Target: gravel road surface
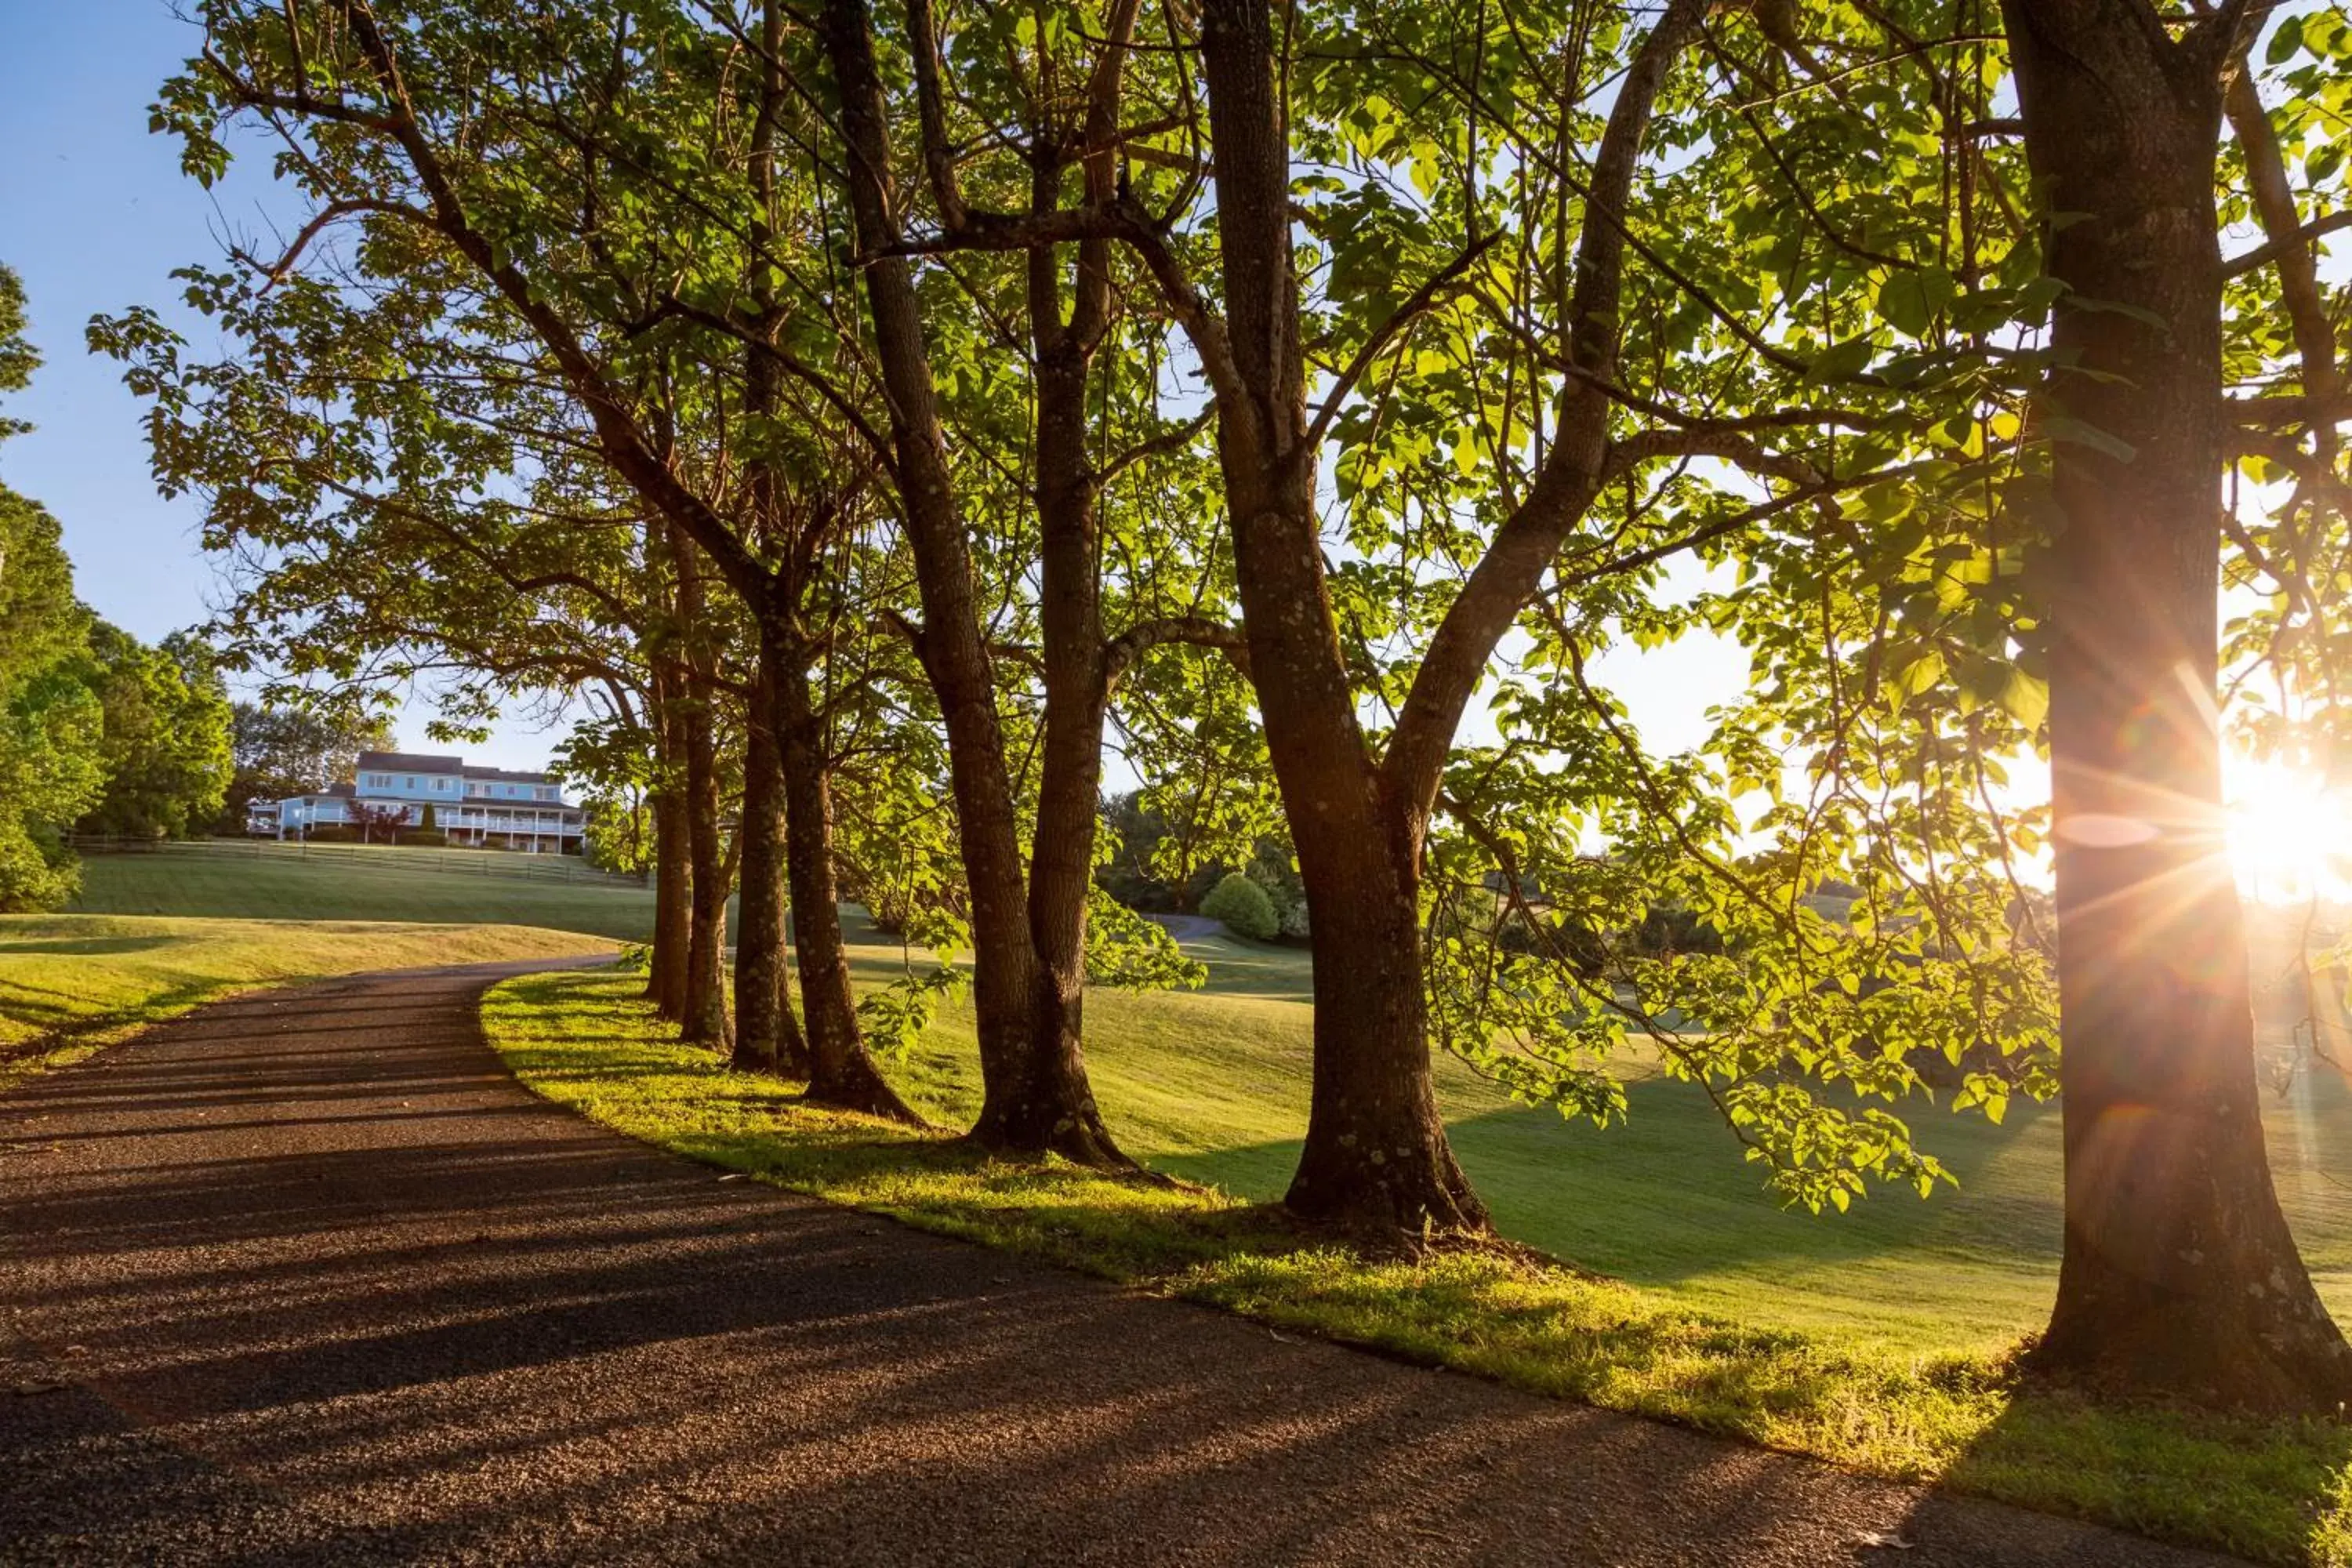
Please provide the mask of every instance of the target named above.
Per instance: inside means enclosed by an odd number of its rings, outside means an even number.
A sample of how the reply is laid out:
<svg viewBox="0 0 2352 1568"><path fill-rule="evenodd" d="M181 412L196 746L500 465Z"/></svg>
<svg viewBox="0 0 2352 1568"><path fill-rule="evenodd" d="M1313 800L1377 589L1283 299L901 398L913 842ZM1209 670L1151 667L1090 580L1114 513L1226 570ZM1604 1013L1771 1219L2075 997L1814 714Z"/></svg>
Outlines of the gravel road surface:
<svg viewBox="0 0 2352 1568"><path fill-rule="evenodd" d="M1378 1563L2167 1565L2220 1562L2053 1520L1845 1475L1827 1468L1272 1332L737 1181L607 1133L532 1099L508 1079L478 1034L474 1000L501 968L351 978L223 1003L0 1099L0 1561L11 1563Z"/></svg>

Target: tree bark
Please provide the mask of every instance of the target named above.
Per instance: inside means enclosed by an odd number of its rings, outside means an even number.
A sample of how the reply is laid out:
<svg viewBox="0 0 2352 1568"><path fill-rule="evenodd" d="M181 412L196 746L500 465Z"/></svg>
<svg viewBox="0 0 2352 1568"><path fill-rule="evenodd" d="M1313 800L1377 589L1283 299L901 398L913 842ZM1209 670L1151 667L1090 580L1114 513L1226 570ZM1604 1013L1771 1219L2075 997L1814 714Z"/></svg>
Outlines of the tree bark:
<svg viewBox="0 0 2352 1568"><path fill-rule="evenodd" d="M785 833L793 929L803 1000L809 1068L807 1096L812 1101L919 1124L922 1121L890 1087L867 1051L857 1019L835 883L830 766L821 720L814 709L806 668L798 659L779 659L772 684L772 717L785 790Z"/></svg>
<svg viewBox="0 0 2352 1568"><path fill-rule="evenodd" d="M824 12L824 43L841 89L850 194L876 344L886 395L906 532L916 562L923 618L918 651L945 721L974 949L974 1009L986 1103L972 1135L985 1145L1017 1152L1058 1151L1091 1163L1125 1163L1101 1129L1076 1045L1076 1012L1057 1007L1048 1026L1039 1027L1040 998L1062 999L1066 980L1043 978L1032 933L1014 793L1005 756L989 654L972 595L972 570L936 403L931 368L911 272L905 259L888 252L900 238L893 191L886 103L866 0L828 0ZM1075 939L1083 942L1082 910Z"/></svg>
<svg viewBox="0 0 2352 1568"><path fill-rule="evenodd" d="M674 1024L684 1021L687 989L688 933L690 921L690 857L683 783L681 727L674 709L674 681L657 672L654 722L658 784L650 795L655 820L656 879L655 931L646 994L660 1017Z"/></svg>
<svg viewBox="0 0 2352 1568"><path fill-rule="evenodd" d="M688 849L691 870L685 1007L680 1037L685 1042L729 1051L730 1026L724 997L724 948L728 887L719 818L720 795L713 687L690 647L685 663L686 689L679 709ZM705 604L701 571L695 546L679 527L671 525L671 553L676 571L677 618L682 636L691 640L701 635Z"/></svg>
<svg viewBox="0 0 2352 1568"><path fill-rule="evenodd" d="M761 679L761 699L748 717L744 767L733 1065L737 1069L807 1077L808 1049L787 999L787 875L782 767L773 728L772 650L762 644Z"/></svg>
<svg viewBox="0 0 2352 1568"><path fill-rule="evenodd" d="M1289 218L1289 153L1284 109L1276 93L1270 13L1261 0L1205 0L1201 39L1210 104L1232 357L1239 396L1220 396L1220 454L1236 549L1237 581L1269 752L1297 847L1316 939L1313 1094L1305 1151L1285 1204L1308 1217L1409 1231L1484 1229L1487 1216L1454 1159L1433 1097L1423 995L1417 904L1418 816L1389 799L1362 733L1325 580L1307 421Z"/></svg>
<svg viewBox="0 0 2352 1568"><path fill-rule="evenodd" d="M1105 1126L1092 1094L1082 1049L1087 922L1099 809L1102 734L1108 707L1109 672L1101 609L1099 479L1088 457L1087 416L1089 374L1108 325L1110 258L1108 243L1096 238L1077 246L1075 285L1066 317L1059 247L1041 245L1027 257L1027 304L1035 364L1035 495L1040 524L1040 638L1045 699L1036 818L1033 829L1026 901L1028 936L1034 957L1025 1058L990 1082L972 1137L986 1146L1024 1152L1054 1152L1080 1163L1109 1169L1132 1166ZM1103 204L1112 196L1118 62L1109 61L1090 97L1084 179L1089 202ZM1047 215L1058 205L1064 165L1048 130L1034 130L1032 212ZM1123 38L1132 23L1132 4L1116 7L1113 37Z"/></svg>
<svg viewBox="0 0 2352 1568"><path fill-rule="evenodd" d="M2051 235L2048 268L2071 289L2058 306L2052 341L2065 365L2046 386L2042 419L2063 415L2130 449L2062 438L2052 447L2056 501L2063 521L2039 581L2049 644L2062 1015L2065 1232L2057 1302L2032 1363L2042 1373L2117 1394L2280 1411L2335 1411L2352 1396L2352 1354L2317 1298L2277 1203L2263 1143L2243 915L2221 845L2221 744L2214 716L2222 470L2221 268L2214 195L2228 41L2200 25L2176 41L2145 0L2011 0L2005 6L2031 165L2069 221Z"/></svg>

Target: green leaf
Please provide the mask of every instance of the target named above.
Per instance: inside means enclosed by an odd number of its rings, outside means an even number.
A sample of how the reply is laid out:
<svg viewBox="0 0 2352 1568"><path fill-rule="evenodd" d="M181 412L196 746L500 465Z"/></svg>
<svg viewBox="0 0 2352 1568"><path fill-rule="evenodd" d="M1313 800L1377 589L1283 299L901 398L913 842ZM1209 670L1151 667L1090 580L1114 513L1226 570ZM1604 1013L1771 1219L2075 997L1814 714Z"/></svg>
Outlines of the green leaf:
<svg viewBox="0 0 2352 1568"><path fill-rule="evenodd" d="M1877 304L1879 315L1891 325L1913 338L1925 337L1934 321L1954 297L1957 286L1950 272L1940 267L1930 266L1894 272L1880 289Z"/></svg>
<svg viewBox="0 0 2352 1568"><path fill-rule="evenodd" d="M1806 379L1811 382L1824 383L1849 379L1859 374L1868 367L1874 353L1873 345L1866 339L1855 338L1832 346L1814 357L1807 368Z"/></svg>
<svg viewBox="0 0 2352 1568"><path fill-rule="evenodd" d="M2301 49L2303 42L2303 18L2299 16L2289 16L2273 35L2265 51L2265 62L2272 66L2283 65Z"/></svg>
<svg viewBox="0 0 2352 1568"><path fill-rule="evenodd" d="M2001 707L2021 724L2030 729L2038 726L2046 715L2049 702L2048 686L2045 680L2013 668L2002 688L1999 700Z"/></svg>
<svg viewBox="0 0 2352 1568"><path fill-rule="evenodd" d="M2130 461L2136 455L2136 449L2127 443L2084 422L2065 416L2048 416L2041 421L2042 430L2051 439L2087 447L2122 461Z"/></svg>

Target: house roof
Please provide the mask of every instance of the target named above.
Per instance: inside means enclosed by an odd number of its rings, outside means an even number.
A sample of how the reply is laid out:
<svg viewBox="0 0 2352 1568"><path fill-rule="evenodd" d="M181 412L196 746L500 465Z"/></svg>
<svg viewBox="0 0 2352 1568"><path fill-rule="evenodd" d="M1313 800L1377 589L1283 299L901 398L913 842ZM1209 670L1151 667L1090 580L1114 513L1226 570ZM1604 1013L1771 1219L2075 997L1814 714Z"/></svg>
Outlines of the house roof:
<svg viewBox="0 0 2352 1568"><path fill-rule="evenodd" d="M369 770L454 774L465 772L463 759L458 756L364 751L359 753L355 766L362 770Z"/></svg>
<svg viewBox="0 0 2352 1568"><path fill-rule="evenodd" d="M501 782L544 784L555 782L544 772L520 771L478 765L464 768L464 775L469 779Z"/></svg>

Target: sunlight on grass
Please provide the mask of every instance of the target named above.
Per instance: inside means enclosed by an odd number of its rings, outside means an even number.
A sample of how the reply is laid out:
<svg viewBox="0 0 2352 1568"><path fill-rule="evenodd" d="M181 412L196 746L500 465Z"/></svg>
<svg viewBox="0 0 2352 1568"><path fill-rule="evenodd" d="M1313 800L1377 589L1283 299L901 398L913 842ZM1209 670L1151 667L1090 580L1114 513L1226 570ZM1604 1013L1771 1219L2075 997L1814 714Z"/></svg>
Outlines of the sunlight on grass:
<svg viewBox="0 0 2352 1568"><path fill-rule="evenodd" d="M425 925L352 921L246 921L64 915L0 917L0 1089L36 1071L68 1064L158 1021L240 990L370 970L610 952L610 941L562 931L469 923Z"/></svg>
<svg viewBox="0 0 2352 1568"><path fill-rule="evenodd" d="M1904 1353L1868 1335L1745 1325L1655 1290L1597 1278L1507 1249L1448 1250L1416 1258L1371 1258L1293 1229L1271 1212L1216 1188L1108 1180L1056 1163L1037 1167L986 1159L950 1140L800 1107L789 1082L727 1073L712 1054L679 1046L637 997L641 982L611 973L537 975L500 984L485 1000L485 1029L517 1076L538 1093L642 1140L790 1188L1123 1282L1546 1393L1669 1420L1903 1479L1928 1479L2006 1500L2277 1563L2352 1563L2352 1433L2337 1424L2233 1422L2157 1410L2115 1410L2013 1391L2001 1357L1975 1350ZM938 1059L918 1065L932 1108L960 1094L961 1079ZM1204 1092L1232 1089L1202 1074Z"/></svg>

